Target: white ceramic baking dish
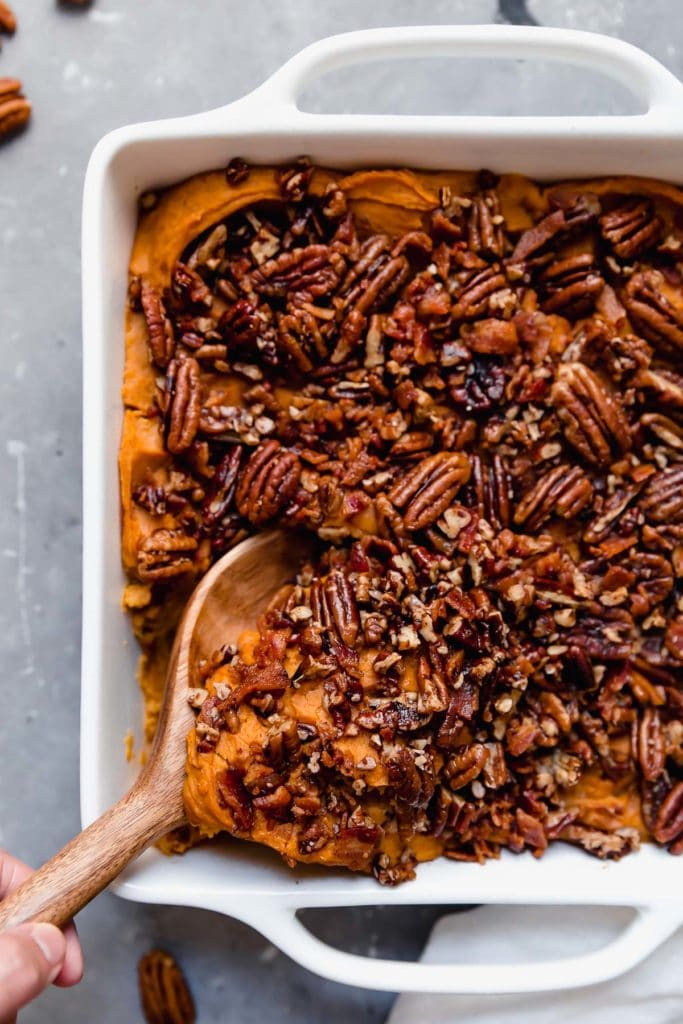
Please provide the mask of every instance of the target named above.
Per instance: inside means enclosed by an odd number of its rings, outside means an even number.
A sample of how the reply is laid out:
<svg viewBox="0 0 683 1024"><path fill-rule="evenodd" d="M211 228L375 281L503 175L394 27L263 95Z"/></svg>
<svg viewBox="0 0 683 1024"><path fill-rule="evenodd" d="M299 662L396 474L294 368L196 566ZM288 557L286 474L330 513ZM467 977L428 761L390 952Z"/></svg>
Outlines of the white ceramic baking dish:
<svg viewBox="0 0 683 1024"><path fill-rule="evenodd" d="M135 678L137 649L120 606L119 503L116 465L122 414L120 399L127 267L136 221L136 201L141 192L226 163L237 154L255 163L283 162L305 152L317 163L343 167L388 165L516 171L546 179L607 174L643 174L680 182L683 177L683 86L655 60L634 47L610 38L575 31L491 26L376 29L325 39L303 50L258 89L234 104L194 116L125 127L105 137L95 149L86 176L83 213L84 416L84 543L81 784L83 824L91 822L128 788L136 769L123 758L123 736L130 727L139 736L140 698ZM646 956L683 922L681 861L650 845L619 863L603 863L573 848L559 845L538 862L529 856L508 855L482 866L441 861L419 867L417 880L393 890L381 890L373 879L324 870L289 870L273 854L246 843L232 842L169 859L149 850L114 887L121 896L138 901L202 907L222 911L252 925L295 960L329 979L376 989L491 993L540 990L586 985L618 975ZM646 112L635 116L536 118L320 115L301 112L296 103L303 87L328 70L377 58L486 57L562 61L601 72L619 81L641 101ZM390 905L493 903L623 905L635 908L631 924L612 944L580 957L533 964L426 965L353 956L319 942L296 917L297 908L379 904Z"/></svg>

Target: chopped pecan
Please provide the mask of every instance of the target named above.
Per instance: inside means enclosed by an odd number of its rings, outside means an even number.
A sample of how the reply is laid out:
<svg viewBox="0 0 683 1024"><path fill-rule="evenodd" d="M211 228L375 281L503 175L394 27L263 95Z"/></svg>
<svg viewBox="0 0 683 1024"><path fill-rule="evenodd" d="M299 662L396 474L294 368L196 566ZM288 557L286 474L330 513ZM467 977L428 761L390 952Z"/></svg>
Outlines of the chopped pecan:
<svg viewBox="0 0 683 1024"><path fill-rule="evenodd" d="M240 513L256 525L264 524L286 509L297 489L301 473L301 464L297 456L283 447L276 440L270 440L259 446L250 457L239 479L236 492L236 504Z"/></svg>
<svg viewBox="0 0 683 1024"><path fill-rule="evenodd" d="M162 369L167 367L173 357L175 349L175 339L172 324L166 313L164 302L156 288L147 281L143 279L141 284L140 299L148 330L148 342L153 361Z"/></svg>
<svg viewBox="0 0 683 1024"><path fill-rule="evenodd" d="M235 157L231 159L226 168L225 174L228 184L235 186L247 180L250 173L250 168L247 162L240 157Z"/></svg>
<svg viewBox="0 0 683 1024"><path fill-rule="evenodd" d="M565 519L575 518L591 501L593 496L593 486L581 468L561 464L542 476L523 496L517 507L514 517L515 524L524 526L527 531L536 532L553 514Z"/></svg>
<svg viewBox="0 0 683 1024"><path fill-rule="evenodd" d="M147 581L154 581L167 579L195 570L194 555L197 549L197 541L180 530L172 529L157 529L143 539L138 548L137 560L138 574L141 579Z"/></svg>
<svg viewBox="0 0 683 1024"><path fill-rule="evenodd" d="M0 79L0 140L7 137L23 128L29 120L31 113L31 104L23 95L21 91L22 87L20 82L15 79L5 77Z"/></svg>
<svg viewBox="0 0 683 1024"><path fill-rule="evenodd" d="M305 157L301 157L291 165L279 168L276 173L279 191L283 199L288 202L299 203L305 198L313 172L313 168L309 159Z"/></svg>
<svg viewBox="0 0 683 1024"><path fill-rule="evenodd" d="M629 424L618 398L607 391L596 374L582 363L566 363L559 367L551 395L564 429L566 439L587 461L599 465L609 465L615 453L624 453L630 449L631 443Z"/></svg>
<svg viewBox="0 0 683 1024"><path fill-rule="evenodd" d="M628 260L638 256L645 250L654 246L662 239L663 227L660 218L655 214L652 202L645 198L633 196L620 203L616 208L600 217L599 223L602 236L609 244L618 257Z"/></svg>
<svg viewBox="0 0 683 1024"><path fill-rule="evenodd" d="M574 318L586 315L593 307L598 296L602 292L605 282L589 253L554 261L540 276L539 282L545 296L540 307L547 313L562 313L565 317Z"/></svg>
<svg viewBox="0 0 683 1024"><path fill-rule="evenodd" d="M234 827L237 832L248 832L253 824L253 809L250 795L243 782L244 774L237 769L233 768L225 768L216 776L216 793L219 806L232 812Z"/></svg>
<svg viewBox="0 0 683 1024"><path fill-rule="evenodd" d="M153 950L140 959L138 967L138 977L142 1010L147 1024L194 1024L196 1016L193 1000L185 978L176 960L167 952L160 950Z"/></svg>
<svg viewBox="0 0 683 1024"><path fill-rule="evenodd" d="M190 448L196 437L200 422L201 404L200 369L197 360L191 357L185 357L181 359L174 359L169 363L165 381L165 411L167 426L166 444L169 451L175 454L183 452Z"/></svg>
<svg viewBox="0 0 683 1024"><path fill-rule="evenodd" d="M632 275L628 283L622 298L629 317L635 328L664 355L679 360L683 347L683 308L678 308L666 297L661 288L663 281L662 275L655 271L646 271Z"/></svg>
<svg viewBox="0 0 683 1024"><path fill-rule="evenodd" d="M450 389L451 398L455 404L464 406L466 412L482 412L487 411L500 402L504 395L506 379L503 367L493 358L488 358L477 355L472 360L468 366L464 379L453 380Z"/></svg>
<svg viewBox="0 0 683 1024"><path fill-rule="evenodd" d="M397 509L401 510L405 528L410 531L421 530L435 522L450 504L461 486L467 482L470 474L469 459L462 453L441 452L430 456L412 469L395 484L388 493L388 498Z"/></svg>
<svg viewBox="0 0 683 1024"><path fill-rule="evenodd" d="M624 828L613 832L608 832L573 823L566 826L557 833L557 838L582 846L585 850L601 859L619 859L626 854L639 847L639 834L633 829Z"/></svg>

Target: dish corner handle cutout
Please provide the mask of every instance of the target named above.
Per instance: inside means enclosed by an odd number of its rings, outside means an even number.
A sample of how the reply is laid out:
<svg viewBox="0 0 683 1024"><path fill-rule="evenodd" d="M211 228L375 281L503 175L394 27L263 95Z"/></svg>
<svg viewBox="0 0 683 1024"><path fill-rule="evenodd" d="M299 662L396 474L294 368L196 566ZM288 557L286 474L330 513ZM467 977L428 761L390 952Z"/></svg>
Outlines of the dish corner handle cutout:
<svg viewBox="0 0 683 1024"><path fill-rule="evenodd" d="M243 915L234 906L228 911L250 924L296 962L322 977L344 984L381 991L465 994L492 994L536 992L576 988L602 982L623 974L646 958L683 924L683 907L640 907L624 930L602 948L582 955L543 961L499 964L432 964L376 958L341 951L316 938L296 916L296 908L271 906L263 917L246 909Z"/></svg>
<svg viewBox="0 0 683 1024"><path fill-rule="evenodd" d="M521 59L565 63L598 72L617 81L642 103L646 110L645 114L629 116L663 132L683 124L683 84L657 60L639 48L617 38L589 32L548 27L489 25L444 25L377 28L346 33L324 38L301 50L253 92L230 105L210 112L205 117L219 119L226 111L247 116L251 111L273 123L293 125L321 116L302 112L298 106L298 97L311 82L330 71L371 61L410 58L449 57ZM350 127L371 123L374 115L334 115ZM515 121L526 121L556 129L556 117L514 118ZM507 117L490 116L483 119L489 131L511 120ZM584 123L592 121L590 115L576 119ZM466 120L455 116L439 120Z"/></svg>

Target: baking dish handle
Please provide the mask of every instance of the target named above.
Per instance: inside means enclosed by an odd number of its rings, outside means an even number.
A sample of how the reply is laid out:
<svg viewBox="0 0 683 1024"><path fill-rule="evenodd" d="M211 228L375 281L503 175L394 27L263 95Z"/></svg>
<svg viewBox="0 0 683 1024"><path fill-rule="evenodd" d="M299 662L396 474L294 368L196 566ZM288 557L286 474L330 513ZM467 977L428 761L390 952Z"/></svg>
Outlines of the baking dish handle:
<svg viewBox="0 0 683 1024"><path fill-rule="evenodd" d="M304 88L318 77L332 70L376 60L429 57L499 58L541 60L566 63L601 73L617 81L645 105L647 113L635 116L663 126L682 121L683 86L675 76L646 52L624 41L604 35L560 28L493 25L469 26L421 26L378 28L341 34L322 39L301 50L258 88L228 108L233 112L258 109L260 118L279 123L319 117L300 111L297 100ZM341 121L358 126L374 115L334 115ZM506 123L511 118L490 116L483 119L489 131L497 122ZM534 117L518 119L556 124L556 117ZM582 123L592 118L580 117Z"/></svg>
<svg viewBox="0 0 683 1024"><path fill-rule="evenodd" d="M683 907L637 907L634 919L616 938L600 949L583 955L546 961L499 964L429 964L374 958L340 951L315 937L296 916L296 910L270 905L264 916L254 913L254 906L246 907L242 913L233 906L229 911L254 927L296 962L322 977L341 983L368 989L396 992L422 992L464 994L491 994L536 992L575 988L603 982L623 974L647 957L683 924Z"/></svg>

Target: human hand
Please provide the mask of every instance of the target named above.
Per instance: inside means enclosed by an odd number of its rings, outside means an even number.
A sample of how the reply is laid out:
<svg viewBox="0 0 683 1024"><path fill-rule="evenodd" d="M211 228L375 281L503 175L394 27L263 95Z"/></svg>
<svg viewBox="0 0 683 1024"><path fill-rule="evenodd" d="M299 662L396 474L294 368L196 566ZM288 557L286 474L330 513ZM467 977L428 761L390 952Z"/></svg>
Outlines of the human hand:
<svg viewBox="0 0 683 1024"><path fill-rule="evenodd" d="M0 1024L14 1024L18 1010L35 998L51 983L64 987L75 985L81 978L83 971L82 953L74 924L70 924L62 931L53 925L40 923L21 925L0 934ZM0 899L12 892L33 870L0 849Z"/></svg>

